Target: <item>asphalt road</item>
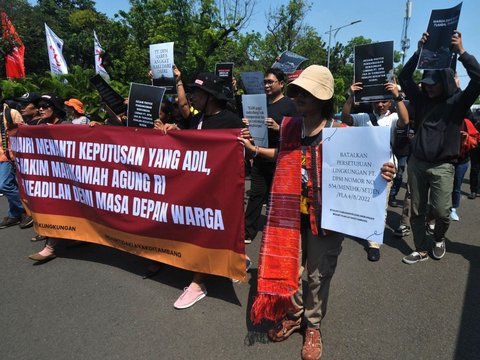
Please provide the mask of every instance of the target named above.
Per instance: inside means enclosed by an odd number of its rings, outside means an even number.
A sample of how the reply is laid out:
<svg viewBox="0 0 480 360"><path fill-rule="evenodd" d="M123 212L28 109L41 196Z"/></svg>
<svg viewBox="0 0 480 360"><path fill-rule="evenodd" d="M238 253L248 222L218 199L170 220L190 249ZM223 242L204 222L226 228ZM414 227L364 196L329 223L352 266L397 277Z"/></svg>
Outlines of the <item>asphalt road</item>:
<svg viewBox="0 0 480 360"><path fill-rule="evenodd" d="M295 334L284 343L263 343L259 337L250 345L247 334L253 329L248 319L248 313L255 290L256 267L259 247L259 235L246 251L255 262L248 283L233 284L227 279L212 277L208 282L208 296L192 308L180 311L173 308L173 303L192 278L189 272L166 266L154 279L142 280L141 275L149 264L148 260L99 245L90 245L71 249L61 246L57 251L58 259L37 266L26 256L41 249L42 244L29 242L34 233L32 229L23 230L14 227L0 230L1 249L0 254L0 359L250 359L299 359L303 336ZM414 265L406 265L401 262L403 256L411 252L412 236L401 239L393 237L392 230L398 225L400 208L389 209L386 243L381 250L381 260L377 263L368 263L363 242L346 238L332 284L328 313L322 324L324 347L323 360L356 359L439 359L480 359L480 229L479 215L480 199L469 200L464 195L459 211L460 221L453 223L448 233L447 254L441 261L430 260ZM7 203L5 198L0 198L0 215L5 216Z"/></svg>

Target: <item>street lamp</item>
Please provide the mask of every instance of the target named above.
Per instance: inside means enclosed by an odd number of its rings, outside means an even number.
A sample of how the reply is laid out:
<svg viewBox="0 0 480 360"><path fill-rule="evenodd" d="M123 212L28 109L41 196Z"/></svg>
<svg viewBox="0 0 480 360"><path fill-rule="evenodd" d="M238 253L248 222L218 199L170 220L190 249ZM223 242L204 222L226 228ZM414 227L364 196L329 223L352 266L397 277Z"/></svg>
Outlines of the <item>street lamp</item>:
<svg viewBox="0 0 480 360"><path fill-rule="evenodd" d="M336 32L334 34L334 38L335 38L339 30L345 27L347 27L360 22L363 20L357 20L348 24L332 29L332 25L330 25L330 27L329 31L325 32L325 34L329 34L328 48L327 63L327 68L331 67L330 66L330 62L331 46L331 38L332 32Z"/></svg>

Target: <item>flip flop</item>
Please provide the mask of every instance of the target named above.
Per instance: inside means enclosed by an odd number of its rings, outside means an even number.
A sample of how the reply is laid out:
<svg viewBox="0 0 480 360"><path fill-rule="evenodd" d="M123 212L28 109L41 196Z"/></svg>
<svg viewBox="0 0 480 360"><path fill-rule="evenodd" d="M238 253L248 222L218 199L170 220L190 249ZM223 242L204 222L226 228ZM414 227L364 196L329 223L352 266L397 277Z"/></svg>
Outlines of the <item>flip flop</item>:
<svg viewBox="0 0 480 360"><path fill-rule="evenodd" d="M34 242L46 240L48 239L48 237L40 235L36 235L35 237L31 238L31 241Z"/></svg>

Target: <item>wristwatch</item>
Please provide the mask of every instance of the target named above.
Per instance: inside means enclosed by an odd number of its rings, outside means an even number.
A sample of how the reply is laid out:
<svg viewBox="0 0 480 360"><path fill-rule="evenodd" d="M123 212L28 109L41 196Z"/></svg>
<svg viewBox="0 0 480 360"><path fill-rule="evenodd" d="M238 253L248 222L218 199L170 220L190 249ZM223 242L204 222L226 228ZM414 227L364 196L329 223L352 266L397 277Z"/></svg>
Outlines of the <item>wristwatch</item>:
<svg viewBox="0 0 480 360"><path fill-rule="evenodd" d="M399 102L404 100L404 99L403 95L399 94L398 96L393 97L393 100Z"/></svg>

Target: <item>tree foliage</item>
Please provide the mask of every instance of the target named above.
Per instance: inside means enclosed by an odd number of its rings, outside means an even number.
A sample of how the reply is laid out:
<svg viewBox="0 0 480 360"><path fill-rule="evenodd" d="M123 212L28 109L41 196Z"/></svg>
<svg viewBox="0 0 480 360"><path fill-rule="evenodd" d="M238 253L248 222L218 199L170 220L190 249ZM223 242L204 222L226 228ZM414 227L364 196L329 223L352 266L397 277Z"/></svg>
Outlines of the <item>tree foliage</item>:
<svg viewBox="0 0 480 360"><path fill-rule="evenodd" d="M303 67L313 64L327 65L327 47L324 40L313 26L304 23L312 4L309 0L293 0L269 10L266 15L267 33L262 34L257 31L245 31L256 8L256 0L130 0L131 6L130 11L121 11L112 19L97 11L93 0L38 0L36 5L31 5L25 0L1 0L0 9L6 11L26 47L25 60L27 79L16 81L1 80L3 94L14 97L28 90L43 92L58 92L60 96L81 98L94 113L98 107L98 94L90 86L89 79L93 74L94 63L93 48L93 31L95 30L104 49L104 64L113 81L114 87L125 96L130 82L149 82L146 75L149 69L149 45L164 42L174 42L175 61L182 71L182 75L188 83L199 71L213 71L216 62L234 62L236 75L242 71L262 71L271 66L281 52L289 50L308 58ZM353 49L356 45L370 43L371 39L358 36L346 44L336 43L331 47L330 68L335 78L336 102L339 108L345 99L345 93L353 77ZM44 22L64 41L64 53L70 72L66 77L67 82L50 74L44 29ZM5 77L4 59L0 57L0 79Z"/></svg>

